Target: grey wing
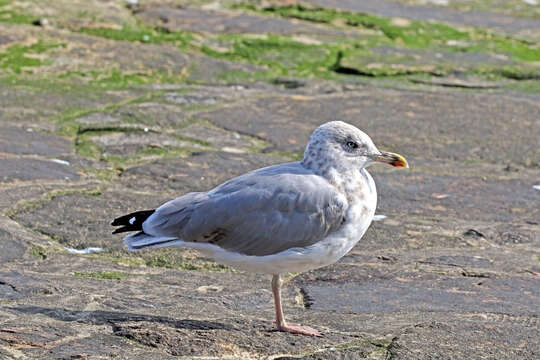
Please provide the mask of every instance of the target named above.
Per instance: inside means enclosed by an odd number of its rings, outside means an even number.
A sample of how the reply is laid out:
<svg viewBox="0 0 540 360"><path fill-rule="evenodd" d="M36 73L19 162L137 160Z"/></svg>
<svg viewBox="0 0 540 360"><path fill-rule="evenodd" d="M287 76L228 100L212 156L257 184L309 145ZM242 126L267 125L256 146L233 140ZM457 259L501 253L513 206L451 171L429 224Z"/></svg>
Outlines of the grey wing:
<svg viewBox="0 0 540 360"><path fill-rule="evenodd" d="M159 236L178 237L180 230L185 227L188 222L191 218L193 213L201 203L208 200L208 195L204 192L191 192L168 202L160 206L156 210L142 225L143 231L147 234L155 236Z"/></svg>
<svg viewBox="0 0 540 360"><path fill-rule="evenodd" d="M149 225L143 224L145 232L162 236L174 236L190 242L211 242L225 249L245 254L262 256L276 253L290 248L310 246L341 226L348 206L345 197L323 179L302 168L296 162L263 169L233 179L208 193L194 193L183 196L160 207L149 219Z"/></svg>

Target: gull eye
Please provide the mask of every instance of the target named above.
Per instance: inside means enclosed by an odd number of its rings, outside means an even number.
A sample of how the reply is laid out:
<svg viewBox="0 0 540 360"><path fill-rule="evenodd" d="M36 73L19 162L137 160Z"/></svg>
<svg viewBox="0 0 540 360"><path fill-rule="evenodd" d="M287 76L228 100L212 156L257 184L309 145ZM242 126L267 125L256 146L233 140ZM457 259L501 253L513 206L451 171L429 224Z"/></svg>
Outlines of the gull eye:
<svg viewBox="0 0 540 360"><path fill-rule="evenodd" d="M356 149L358 148L358 144L356 142L352 141L348 141L346 144L347 147L351 149Z"/></svg>

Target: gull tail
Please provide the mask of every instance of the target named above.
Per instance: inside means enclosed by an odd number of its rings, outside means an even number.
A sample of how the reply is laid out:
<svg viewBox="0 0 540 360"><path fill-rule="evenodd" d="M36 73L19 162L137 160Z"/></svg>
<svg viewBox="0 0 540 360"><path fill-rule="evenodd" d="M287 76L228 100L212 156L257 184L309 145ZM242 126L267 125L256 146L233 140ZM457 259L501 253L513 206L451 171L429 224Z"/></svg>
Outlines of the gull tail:
<svg viewBox="0 0 540 360"><path fill-rule="evenodd" d="M179 239L175 237L152 236L141 231L140 232L126 236L124 239L124 244L128 246L128 250L133 251L140 250L148 248L156 248L170 246L179 245L183 242Z"/></svg>
<svg viewBox="0 0 540 360"><path fill-rule="evenodd" d="M132 251L147 248L153 248L177 245L181 243L180 239L173 237L169 237L155 236L147 234L143 231L142 224L155 212L155 209L150 210L146 210L134 212L117 218L111 222L111 226L120 226L112 232L114 234L132 231L140 231L136 233L129 235L124 238L124 244L128 245L128 249Z"/></svg>

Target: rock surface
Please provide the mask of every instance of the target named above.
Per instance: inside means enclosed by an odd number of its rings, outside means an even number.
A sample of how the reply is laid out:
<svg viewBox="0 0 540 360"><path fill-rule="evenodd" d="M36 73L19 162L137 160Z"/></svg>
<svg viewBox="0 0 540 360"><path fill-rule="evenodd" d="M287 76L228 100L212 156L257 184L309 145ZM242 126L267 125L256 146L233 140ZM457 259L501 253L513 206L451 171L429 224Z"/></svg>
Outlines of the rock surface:
<svg viewBox="0 0 540 360"><path fill-rule="evenodd" d="M0 0L0 301L0 359L536 359L540 357L540 152L539 19L536 7L517 0L504 2L487 0L435 2L411 0L347 1L306 0L298 7L295 0L235 1L166 0L138 1L110 0L37 2L17 0ZM276 332L269 277L235 270L182 248L129 253L118 236L111 235L110 220L127 212L155 207L183 193L208 190L230 178L255 168L299 159L311 131L322 122L341 119L366 130L381 149L402 153L411 161L409 172L381 166L371 167L379 193L378 217L359 244L337 264L287 278L283 295L286 319L320 328L325 337L311 338Z"/></svg>

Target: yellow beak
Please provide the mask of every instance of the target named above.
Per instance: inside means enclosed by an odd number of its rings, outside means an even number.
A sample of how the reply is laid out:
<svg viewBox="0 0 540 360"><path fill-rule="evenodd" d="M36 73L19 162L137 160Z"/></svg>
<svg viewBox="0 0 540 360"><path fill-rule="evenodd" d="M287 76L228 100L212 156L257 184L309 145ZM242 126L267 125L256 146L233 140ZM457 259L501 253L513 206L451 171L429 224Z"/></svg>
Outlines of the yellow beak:
<svg viewBox="0 0 540 360"><path fill-rule="evenodd" d="M375 161L384 163L389 164L396 167L400 167L409 168L409 166L406 160L402 155L394 153L388 152L382 152L380 153L382 154L373 156L372 159Z"/></svg>

